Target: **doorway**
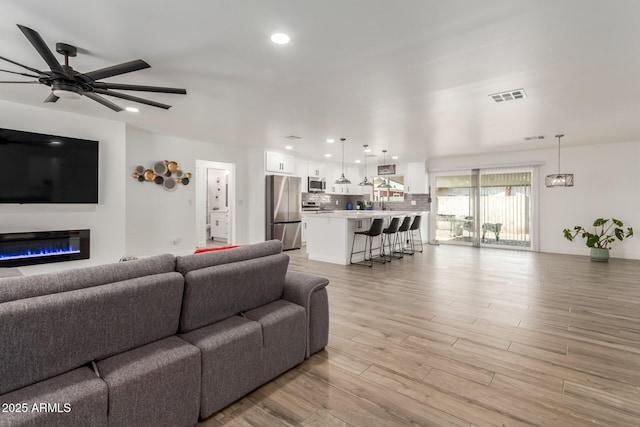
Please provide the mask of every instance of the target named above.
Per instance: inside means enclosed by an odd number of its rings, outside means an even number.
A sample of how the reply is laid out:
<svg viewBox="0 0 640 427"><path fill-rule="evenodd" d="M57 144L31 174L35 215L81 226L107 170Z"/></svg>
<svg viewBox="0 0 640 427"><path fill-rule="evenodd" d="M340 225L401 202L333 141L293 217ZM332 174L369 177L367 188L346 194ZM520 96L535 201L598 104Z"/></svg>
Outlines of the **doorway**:
<svg viewBox="0 0 640 427"><path fill-rule="evenodd" d="M203 160L196 160L196 242L197 247L232 245L236 242L236 170L235 164Z"/></svg>
<svg viewBox="0 0 640 427"><path fill-rule="evenodd" d="M433 224L436 240L441 243L474 246L497 247L527 250L534 250L534 228L533 167L477 169L447 173L434 173L435 189Z"/></svg>

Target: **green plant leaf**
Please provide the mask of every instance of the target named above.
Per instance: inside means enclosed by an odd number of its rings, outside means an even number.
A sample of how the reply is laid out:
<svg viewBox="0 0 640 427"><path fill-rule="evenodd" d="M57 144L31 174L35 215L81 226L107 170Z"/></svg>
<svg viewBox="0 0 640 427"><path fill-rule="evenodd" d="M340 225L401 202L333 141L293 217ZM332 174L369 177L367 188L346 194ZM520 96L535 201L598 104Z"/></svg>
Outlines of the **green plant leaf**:
<svg viewBox="0 0 640 427"><path fill-rule="evenodd" d="M610 219L599 218L594 221L593 226L596 227L605 225L609 220Z"/></svg>
<svg viewBox="0 0 640 427"><path fill-rule="evenodd" d="M620 228L616 228L614 231L617 239L622 241L624 237L624 231Z"/></svg>
<svg viewBox="0 0 640 427"><path fill-rule="evenodd" d="M614 218L612 218L612 222L618 227L622 227L623 225L622 221L618 220Z"/></svg>
<svg viewBox="0 0 640 427"><path fill-rule="evenodd" d="M587 240L586 245L589 247L600 247L602 246L598 245L599 240L598 236L590 233L585 233L586 236L587 234Z"/></svg>

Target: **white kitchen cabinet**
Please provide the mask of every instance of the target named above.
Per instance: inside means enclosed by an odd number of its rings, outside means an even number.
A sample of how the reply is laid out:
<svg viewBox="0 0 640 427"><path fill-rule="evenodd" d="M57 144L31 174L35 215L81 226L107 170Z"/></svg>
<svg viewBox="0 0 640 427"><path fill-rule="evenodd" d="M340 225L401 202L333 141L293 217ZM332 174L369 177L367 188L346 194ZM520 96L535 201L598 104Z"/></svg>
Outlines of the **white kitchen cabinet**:
<svg viewBox="0 0 640 427"><path fill-rule="evenodd" d="M307 232L306 234L307 224L307 218L305 214L302 214L301 222L301 243L302 245L306 245L306 238Z"/></svg>
<svg viewBox="0 0 640 427"><path fill-rule="evenodd" d="M275 152L267 151L266 153L265 170L268 172L272 172L282 174L289 174L293 175L295 172L296 166L294 157L284 154Z"/></svg>
<svg viewBox="0 0 640 427"><path fill-rule="evenodd" d="M411 162L407 164L407 169L404 177L405 191L406 193L415 194L423 194L427 193L427 185L425 163L423 162Z"/></svg>
<svg viewBox="0 0 640 427"><path fill-rule="evenodd" d="M300 177L302 182L302 191L307 193L307 185L308 177L310 176L308 172L308 168L309 162L306 160L299 159L295 159L295 176Z"/></svg>
<svg viewBox="0 0 640 427"><path fill-rule="evenodd" d="M328 179L326 175L327 173L327 167L328 166L323 163L314 162L310 161L309 163L308 161L308 176L319 178L321 178Z"/></svg>

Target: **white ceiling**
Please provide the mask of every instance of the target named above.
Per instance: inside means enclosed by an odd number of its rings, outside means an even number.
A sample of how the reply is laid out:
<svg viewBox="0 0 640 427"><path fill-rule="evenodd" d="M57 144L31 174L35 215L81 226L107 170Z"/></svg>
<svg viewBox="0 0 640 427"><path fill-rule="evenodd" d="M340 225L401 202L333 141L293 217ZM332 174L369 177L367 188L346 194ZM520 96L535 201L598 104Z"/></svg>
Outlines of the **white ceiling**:
<svg viewBox="0 0 640 427"><path fill-rule="evenodd" d="M406 162L451 155L532 149L556 146L555 133L564 132L563 145L640 140L639 104L640 87L640 0L209 0L112 0L99 2L87 0L3 0L0 22L0 55L39 69L48 68L15 24L27 25L40 33L54 53L56 41L77 45L80 54L70 64L82 73L138 58L146 60L153 68L107 79L114 82L187 88L188 96L128 92L135 95L174 105L167 111L140 105L140 113L116 113L88 99L42 104L50 89L42 85L0 84L0 99L127 122L153 132L224 144L281 149L290 142L284 136L295 135L303 138L293 142L295 155L320 159L327 152L340 161L340 144L327 145L325 139L346 137L346 162L362 157L361 144L369 144L379 157L382 149ZM497 104L487 95L520 87L527 91L527 99ZM268 39L273 32L287 32L292 38L290 45L275 45ZM0 80L20 80L24 78L0 72ZM0 68L23 72L19 67L1 61ZM523 137L545 135L544 141L525 142ZM114 98L120 106L134 105Z"/></svg>

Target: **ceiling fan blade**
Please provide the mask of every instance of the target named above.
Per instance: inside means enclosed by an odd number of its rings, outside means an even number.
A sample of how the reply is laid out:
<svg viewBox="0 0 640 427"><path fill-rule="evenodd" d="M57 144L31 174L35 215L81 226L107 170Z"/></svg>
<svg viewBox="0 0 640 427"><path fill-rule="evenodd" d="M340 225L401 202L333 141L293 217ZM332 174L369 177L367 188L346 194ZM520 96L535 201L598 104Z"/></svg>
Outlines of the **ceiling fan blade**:
<svg viewBox="0 0 640 427"><path fill-rule="evenodd" d="M88 77L93 80L98 80L131 72L143 69L150 68L150 65L144 61L140 59L100 69L92 71L87 73L83 73L84 76Z"/></svg>
<svg viewBox="0 0 640 427"><path fill-rule="evenodd" d="M14 74L19 75L25 76L28 77L36 78L40 78L40 77L35 75L23 73L11 71L9 70L0 69L0 71Z"/></svg>
<svg viewBox="0 0 640 427"><path fill-rule="evenodd" d="M67 78L67 74L56 59L51 50L47 46L45 42L42 38L39 33L32 29L18 24L18 26L23 33L48 65L53 73Z"/></svg>
<svg viewBox="0 0 640 427"><path fill-rule="evenodd" d="M51 102L53 103L57 101L60 98L52 93L48 94L50 95L42 102L48 103L46 102Z"/></svg>
<svg viewBox="0 0 640 427"><path fill-rule="evenodd" d="M34 84L41 83L38 81L0 81L0 83L11 83L28 84Z"/></svg>
<svg viewBox="0 0 640 427"><path fill-rule="evenodd" d="M94 92L101 94L115 97L131 101L148 105L160 108L168 109L172 107L169 105L153 101L126 94L115 92L109 90L99 89L94 88Z"/></svg>
<svg viewBox="0 0 640 427"><path fill-rule="evenodd" d="M117 105L94 93L90 92L84 92L83 94L87 97L117 112L123 111L123 109Z"/></svg>
<svg viewBox="0 0 640 427"><path fill-rule="evenodd" d="M108 83L104 83L95 83L93 88L108 89L125 90L142 91L162 93L183 94L187 93L186 89L163 87L149 86L126 84Z"/></svg>
<svg viewBox="0 0 640 427"><path fill-rule="evenodd" d="M19 63L4 57L0 56L0 60L1 59L12 64L17 65L30 71L36 73L41 74L45 74L41 71L36 69Z"/></svg>

